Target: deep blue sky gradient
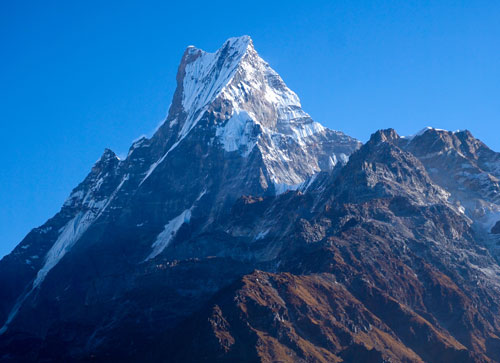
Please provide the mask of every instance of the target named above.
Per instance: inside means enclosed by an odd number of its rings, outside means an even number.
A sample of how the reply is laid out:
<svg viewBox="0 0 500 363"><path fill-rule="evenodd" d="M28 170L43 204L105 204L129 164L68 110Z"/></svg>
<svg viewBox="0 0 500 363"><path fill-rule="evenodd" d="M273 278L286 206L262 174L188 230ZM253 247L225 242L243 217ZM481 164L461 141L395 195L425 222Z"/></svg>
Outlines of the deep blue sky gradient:
<svg viewBox="0 0 500 363"><path fill-rule="evenodd" d="M10 251L30 229L41 224L57 212L72 188L82 180L107 146L123 156L133 140L142 134L150 135L165 116L174 90L177 66L185 47L191 44L213 52L229 37L247 34L253 38L256 49L300 96L304 108L317 121L365 141L376 129L393 127L402 135L413 134L428 125L452 130L467 128L496 151L500 151L500 1L463 1L210 1L0 1L0 118L2 139L0 157L0 257Z"/></svg>

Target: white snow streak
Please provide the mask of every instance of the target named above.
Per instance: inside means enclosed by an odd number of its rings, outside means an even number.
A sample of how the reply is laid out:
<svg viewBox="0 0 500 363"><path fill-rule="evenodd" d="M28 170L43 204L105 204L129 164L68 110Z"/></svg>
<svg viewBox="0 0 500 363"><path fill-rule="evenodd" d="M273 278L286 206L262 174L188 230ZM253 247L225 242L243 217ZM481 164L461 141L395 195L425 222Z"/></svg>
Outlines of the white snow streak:
<svg viewBox="0 0 500 363"><path fill-rule="evenodd" d="M31 290L25 294L21 295L16 302L3 326L0 330L0 335L4 333L7 330L8 326L17 314L24 301L31 295L35 288L39 287L49 272L64 256L71 248L80 237L88 228L93 221L93 217L89 217L92 213L89 211L84 214L81 212L66 224L58 238L46 255L43 267L39 270L35 279L33 282Z"/></svg>
<svg viewBox="0 0 500 363"><path fill-rule="evenodd" d="M207 191L203 191L198 197L195 202L191 207L172 219L165 225L164 229L157 237L155 241L152 245L152 251L145 260L146 261L152 259L161 253L168 246L184 223L189 223L191 218L192 212L196 204L202 197Z"/></svg>
<svg viewBox="0 0 500 363"><path fill-rule="evenodd" d="M33 289L39 286L43 281L49 272L64 256L73 246L75 243L88 228L95 219L93 213L89 211L85 213L80 212L80 213L67 223L59 237L53 245L46 255L44 266L39 271L33 283Z"/></svg>
<svg viewBox="0 0 500 363"><path fill-rule="evenodd" d="M163 251L169 244L180 228L184 223L189 223L191 216L191 209L187 209L167 223L164 229L157 237L155 241L152 246L153 250L145 260L149 260L155 257Z"/></svg>
<svg viewBox="0 0 500 363"><path fill-rule="evenodd" d="M29 291L19 297L11 311L4 325L0 330L0 335L4 333L24 302L31 294L34 290L40 286L48 274L61 260L87 230L97 218L99 218L106 209L127 180L130 178L128 174L123 177L120 183L108 199L97 201L90 198L90 190L87 194L84 201L89 209L85 212L80 212L63 227L60 230L59 236L45 256L44 264L37 274ZM100 178L92 188L92 191L96 191L103 184Z"/></svg>

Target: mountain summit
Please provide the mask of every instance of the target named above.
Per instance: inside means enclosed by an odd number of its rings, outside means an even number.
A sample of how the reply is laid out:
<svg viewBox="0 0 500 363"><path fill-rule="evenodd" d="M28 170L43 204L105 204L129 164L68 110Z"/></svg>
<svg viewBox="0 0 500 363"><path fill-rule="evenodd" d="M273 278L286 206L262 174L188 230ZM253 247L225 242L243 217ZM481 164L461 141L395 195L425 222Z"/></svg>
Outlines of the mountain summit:
<svg viewBox="0 0 500 363"><path fill-rule="evenodd" d="M166 150L159 160L151 166L144 179L148 178L157 166L171 152L192 132L202 132L210 137L210 143L228 153L236 152L244 158L262 158L264 177L262 187L278 192L295 187L317 172L331 169L339 162L346 162L348 155L361 144L340 132L327 129L313 120L301 107L300 101L296 94L287 87L281 78L256 52L249 36L228 39L216 53L209 53L191 46L184 52L177 76L177 86L167 120L153 139L166 140Z"/></svg>
<svg viewBox="0 0 500 363"><path fill-rule="evenodd" d="M499 180L500 156L467 132L452 133L429 128L411 138L400 137L393 129L377 131L366 144L316 123L302 108L298 97L257 53L250 38L246 36L228 39L214 54L190 46L184 51L177 74L177 87L166 119L153 136L135 141L123 161L107 148L82 182L71 193L59 212L43 225L32 230L11 253L0 261L0 361L107 361L336 362L500 362Z"/></svg>

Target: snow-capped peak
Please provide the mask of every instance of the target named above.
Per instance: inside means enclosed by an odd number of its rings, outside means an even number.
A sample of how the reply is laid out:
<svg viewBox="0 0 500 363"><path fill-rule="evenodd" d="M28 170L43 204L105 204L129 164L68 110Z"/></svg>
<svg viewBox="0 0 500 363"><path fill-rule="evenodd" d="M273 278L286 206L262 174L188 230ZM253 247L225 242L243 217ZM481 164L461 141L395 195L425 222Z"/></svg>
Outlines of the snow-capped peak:
<svg viewBox="0 0 500 363"><path fill-rule="evenodd" d="M244 36L229 39L214 53L207 52L190 45L184 53L177 75L177 86L167 120L156 135L163 153L149 168L141 182L141 186L163 161L190 135L201 137L196 128L203 135L209 137L209 144L221 146L226 152L239 152L243 157L247 157L258 148L269 177L274 184L282 184L293 185L301 183L309 176L321 170L331 168L332 160L337 160L340 155L334 155L337 149L331 140L343 139L343 134L331 131L314 121L302 109L299 98L293 91L289 89L279 75L258 55L249 36ZM347 143L353 142L357 145L357 141L346 139Z"/></svg>
<svg viewBox="0 0 500 363"><path fill-rule="evenodd" d="M209 53L192 46L188 47L184 57L186 61L184 70L185 72L182 85L182 105L184 110L188 113L194 113L202 108L212 101L222 90L232 78L237 69L242 57L244 56L247 50L252 43L250 37L245 36L228 39L219 50L214 53Z"/></svg>
<svg viewBox="0 0 500 363"><path fill-rule="evenodd" d="M178 105L173 108L174 113L170 116L170 127L175 127L179 122L177 141L181 140L191 131L201 118L206 110L218 99L225 105L225 110L228 114L227 120L242 113L247 114L252 121L266 129L295 138L300 143L303 138L324 130L323 126L313 121L308 114L303 111L298 96L286 86L281 77L256 53L250 36L243 36L228 39L215 53L208 53L191 45L187 48L179 69L179 84L176 92Z"/></svg>

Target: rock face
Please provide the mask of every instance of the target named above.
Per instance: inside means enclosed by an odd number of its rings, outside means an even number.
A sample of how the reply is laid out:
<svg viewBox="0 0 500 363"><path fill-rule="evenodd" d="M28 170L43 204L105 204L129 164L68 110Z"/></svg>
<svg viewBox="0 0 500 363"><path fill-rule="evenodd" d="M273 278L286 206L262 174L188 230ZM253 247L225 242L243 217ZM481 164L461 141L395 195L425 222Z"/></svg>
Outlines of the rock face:
<svg viewBox="0 0 500 363"><path fill-rule="evenodd" d="M500 153L495 152L490 149L467 130L453 132L431 128L427 128L411 138L401 138L397 141L404 149L410 151L422 162L432 179L451 193L451 201L461 208L466 215L473 220L476 233L480 235L493 255L500 261L500 239L495 234L495 226L500 220Z"/></svg>
<svg viewBox="0 0 500 363"><path fill-rule="evenodd" d="M42 226L31 231L12 253L0 260L0 357L5 361L224 361L471 362L500 361L500 268L496 254L499 156L467 132L453 133L431 129L411 138L402 138L393 130L377 131L364 146L354 139L316 123L302 110L298 98L255 51L250 37L231 38L214 54L188 46L182 58L177 77L177 87L167 119L150 139L142 138L133 144L125 161L107 149L84 181L75 188L59 213Z"/></svg>

